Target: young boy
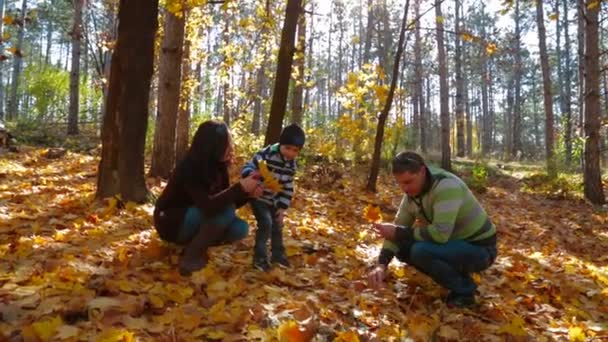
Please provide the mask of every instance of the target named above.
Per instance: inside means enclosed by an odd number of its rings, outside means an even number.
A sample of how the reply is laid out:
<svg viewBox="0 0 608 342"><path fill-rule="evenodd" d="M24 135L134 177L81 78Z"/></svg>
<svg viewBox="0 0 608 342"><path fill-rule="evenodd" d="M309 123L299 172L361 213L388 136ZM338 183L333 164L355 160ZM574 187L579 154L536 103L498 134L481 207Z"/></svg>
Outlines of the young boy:
<svg viewBox="0 0 608 342"><path fill-rule="evenodd" d="M291 266L285 252L282 236L283 219L286 211L289 207L294 191L293 181L296 170L296 164L295 160L305 143L305 133L297 124L291 124L283 129L281 133L279 143L268 146L255 154L252 160L246 163L242 171L242 177L246 177L252 172L259 169L259 163L264 160L268 169L281 186L281 190L276 193L265 188L262 196L250 202L258 227L256 234L253 262L254 267L265 272L271 268L267 254L267 243L270 237L271 243L271 257L270 261L286 267Z"/></svg>

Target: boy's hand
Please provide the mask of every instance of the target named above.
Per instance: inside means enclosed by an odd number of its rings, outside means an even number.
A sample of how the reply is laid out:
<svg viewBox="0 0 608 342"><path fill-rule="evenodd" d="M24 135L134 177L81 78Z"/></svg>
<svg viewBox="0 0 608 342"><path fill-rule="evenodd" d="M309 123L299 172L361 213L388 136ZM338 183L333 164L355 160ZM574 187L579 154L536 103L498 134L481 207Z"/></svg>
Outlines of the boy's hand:
<svg viewBox="0 0 608 342"><path fill-rule="evenodd" d="M388 240L394 240L395 236L396 227L394 224L388 223L375 223L374 226L374 230L375 228L377 234Z"/></svg>
<svg viewBox="0 0 608 342"><path fill-rule="evenodd" d="M285 210L283 209L279 209L276 211L275 218L276 220L279 225L282 226L283 224L285 214Z"/></svg>

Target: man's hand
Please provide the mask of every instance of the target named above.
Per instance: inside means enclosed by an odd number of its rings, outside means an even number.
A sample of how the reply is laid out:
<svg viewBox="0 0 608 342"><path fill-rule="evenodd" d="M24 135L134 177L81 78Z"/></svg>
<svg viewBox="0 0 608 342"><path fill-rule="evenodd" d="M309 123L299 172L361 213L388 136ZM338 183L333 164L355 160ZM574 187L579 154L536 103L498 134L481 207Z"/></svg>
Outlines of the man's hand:
<svg viewBox="0 0 608 342"><path fill-rule="evenodd" d="M394 240L395 237L396 225L395 225L391 223L375 223L374 226L374 230L375 228L377 234L388 240Z"/></svg>
<svg viewBox="0 0 608 342"><path fill-rule="evenodd" d="M376 265L368 275L368 286L374 289L376 289L380 288L384 286L384 280L386 276L386 266L382 265Z"/></svg>
<svg viewBox="0 0 608 342"><path fill-rule="evenodd" d="M258 198L263 195L264 189L261 185L259 185L250 193L250 197L254 198Z"/></svg>
<svg viewBox="0 0 608 342"><path fill-rule="evenodd" d="M275 212L275 216L276 222L277 222L279 226L283 226L283 223L285 214L285 210L283 209L277 209L276 214Z"/></svg>

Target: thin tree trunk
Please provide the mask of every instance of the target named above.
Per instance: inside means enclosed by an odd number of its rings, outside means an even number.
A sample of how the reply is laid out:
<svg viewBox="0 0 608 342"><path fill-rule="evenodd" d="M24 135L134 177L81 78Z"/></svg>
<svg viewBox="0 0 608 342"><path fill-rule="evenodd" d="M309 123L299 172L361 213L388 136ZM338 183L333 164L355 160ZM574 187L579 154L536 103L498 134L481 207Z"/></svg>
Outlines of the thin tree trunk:
<svg viewBox="0 0 608 342"><path fill-rule="evenodd" d="M266 66L268 59L268 39L269 41L268 31L270 23L270 0L266 0L265 5L265 17L262 19L263 21L261 33L261 42L262 40L261 48L263 52L263 58L256 75L256 94L254 94L252 129L252 133L256 135L256 136L260 134L263 108L263 99L265 98L266 90Z"/></svg>
<svg viewBox="0 0 608 342"><path fill-rule="evenodd" d="M585 9L586 27L585 34L585 137L584 189L585 197L594 204L605 204L605 198L603 189L600 166L600 136L599 132L601 123L600 84L600 55L598 38L599 26L599 22L598 18L601 5L596 1L592 0L588 0Z"/></svg>
<svg viewBox="0 0 608 342"><path fill-rule="evenodd" d="M292 122L302 126L303 106L303 93L304 85L306 81L305 76L305 70L306 26L306 15L304 11L299 14L296 55L294 62L296 64L297 76L294 80L294 84L292 96Z"/></svg>
<svg viewBox="0 0 608 342"><path fill-rule="evenodd" d="M158 83L158 105L152 157L149 175L155 177L168 178L175 165L176 151L176 130L181 84L181 76L185 23L183 14L177 15L167 10L165 15L164 34L162 41L159 60Z"/></svg>
<svg viewBox="0 0 608 342"><path fill-rule="evenodd" d="M545 32L543 6L542 1L536 1L536 16L538 28L539 42L539 48L541 60L541 66L543 77L543 84L544 104L546 120L545 121L545 133L546 137L545 141L546 147L547 171L550 177L556 177L556 170L554 156L554 130L553 123L554 119L553 110L553 101L551 91L551 74L547 52Z"/></svg>
<svg viewBox="0 0 608 342"><path fill-rule="evenodd" d="M570 167L572 156L572 108L571 104L572 98L571 83L572 79L571 72L569 27L568 16L568 0L563 0L563 22L565 41L564 57L565 63L564 87L565 89L564 99L565 107L565 129L564 135L565 151L565 162L567 167Z"/></svg>
<svg viewBox="0 0 608 342"><path fill-rule="evenodd" d="M584 110L585 100L584 92L585 86L585 45L585 16L584 12L585 4L585 0L578 0L577 23L577 36L578 44L577 48L578 56L578 107L579 115L578 126L579 136L584 138L584 116L585 108Z"/></svg>
<svg viewBox="0 0 608 342"><path fill-rule="evenodd" d="M107 109L102 130L102 149L98 175L97 198L103 198L120 194L123 201L144 202L148 196L144 175L144 157L145 135L147 126L150 83L153 70L155 33L157 28L158 0L120 0L118 19L119 23L116 47L113 53Z"/></svg>
<svg viewBox="0 0 608 342"><path fill-rule="evenodd" d="M514 75L515 79L514 100L514 104L512 114L512 143L510 152L511 156L515 156L522 150L521 137L521 114L522 110L521 89L522 68L521 47L521 27L520 0L515 0L516 4L515 16L515 66Z"/></svg>
<svg viewBox="0 0 608 342"><path fill-rule="evenodd" d="M287 102L287 97L289 89L289 81L291 77L291 72L293 60L296 28L298 20L298 16L302 9L302 0L288 0L286 10L286 14L281 36L281 41L279 51L274 88L269 120L265 138L265 146L277 142L279 139L285 110Z"/></svg>
<svg viewBox="0 0 608 342"><path fill-rule="evenodd" d="M366 64L370 62L370 56L372 36L373 24L374 17L373 12L374 5L373 0L367 0L367 22L365 34L365 38L363 58L363 64Z"/></svg>
<svg viewBox="0 0 608 342"><path fill-rule="evenodd" d="M443 17L441 9L441 4L442 0L435 0L436 25L438 58L440 85L440 111L441 133L441 144L442 158L441 167L447 170L451 170L450 128L449 99L449 93L447 75L448 74L444 42L444 32Z"/></svg>
<svg viewBox="0 0 608 342"><path fill-rule="evenodd" d="M377 127L371 169L366 189L372 192L376 192L376 186L380 165L380 159L385 125L392 103L400 69L399 65L403 52L405 49L405 31L409 6L409 0L406 0L404 9L403 18L401 25L399 39L393 67L392 78L388 94L383 109L378 118L378 122Z"/></svg>
<svg viewBox="0 0 608 342"><path fill-rule="evenodd" d="M187 152L189 139L189 132L191 109L191 99L195 98L192 93L192 83L193 83L191 67L191 43L190 39L186 39L184 43L183 58L182 57L181 73L182 83L181 81L180 101L177 119L176 134L176 164L183 159ZM185 13L184 23L188 20Z"/></svg>
<svg viewBox="0 0 608 342"><path fill-rule="evenodd" d="M456 102L455 111L456 115L457 147L457 156L463 157L465 153L465 139L464 104L464 99L463 97L464 89L462 65L462 44L460 36L460 7L461 5L460 0L455 0L455 30L456 34L455 39L455 64Z"/></svg>
<svg viewBox="0 0 608 342"><path fill-rule="evenodd" d="M0 65L0 121L4 121L5 112L4 107L5 88L4 81L4 74L3 69ZM0 0L0 18L4 18L5 8L5 0ZM3 26L3 22L4 21L0 20L0 37L3 37L4 30ZM4 44L0 44L0 56L4 56L5 51Z"/></svg>
<svg viewBox="0 0 608 342"><path fill-rule="evenodd" d="M74 0L74 15L72 31L72 46L70 84L70 96L68 122L67 133L69 135L75 135L79 134L79 128L78 124L79 114L79 93L81 45L82 29L82 18L83 4L84 0Z"/></svg>
<svg viewBox="0 0 608 342"><path fill-rule="evenodd" d="M223 81L223 114L224 122L228 125L230 125L232 116L232 93L230 89L231 69L227 62L230 56L228 56L229 50L227 49L230 43L230 38L229 29L231 24L230 21L230 14L228 10L224 10L224 28L222 34L223 41L223 45L225 49L224 56L224 62L223 69L224 75L222 75Z"/></svg>
<svg viewBox="0 0 608 342"><path fill-rule="evenodd" d="M22 3L21 14L20 18L22 25L20 25L18 33L18 40L16 48L17 53L13 54L13 61L14 59L13 68L12 79L11 92L8 104L8 119L16 119L18 116L19 103L18 92L22 66L22 52L26 22L25 19L27 4L27 0L23 0Z"/></svg>
<svg viewBox="0 0 608 342"><path fill-rule="evenodd" d="M427 133L427 127L426 123L427 115L425 108L423 85L423 77L422 55L421 50L422 44L420 32L420 20L418 19L420 16L420 8L421 0L415 0L415 18L418 18L415 22L415 42L414 49L415 71L415 83L414 87L415 95L417 98L417 103L419 107L419 116L418 127L413 127L418 133L420 138L419 143L422 152L426 154L427 148L427 143L426 139Z"/></svg>

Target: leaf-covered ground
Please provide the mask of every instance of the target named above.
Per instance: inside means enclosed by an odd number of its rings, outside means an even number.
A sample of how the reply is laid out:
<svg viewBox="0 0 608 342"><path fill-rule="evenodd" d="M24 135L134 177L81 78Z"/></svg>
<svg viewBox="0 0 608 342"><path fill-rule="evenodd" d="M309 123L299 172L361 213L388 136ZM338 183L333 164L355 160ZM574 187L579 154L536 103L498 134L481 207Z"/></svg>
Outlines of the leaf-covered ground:
<svg viewBox="0 0 608 342"><path fill-rule="evenodd" d="M375 257L380 244L361 214L368 203L381 207L385 219L391 219L400 196L390 178L383 175L378 195L361 192L365 174L351 174L319 165L309 166L301 176L296 200L286 219L285 240L293 269L275 269L266 275L251 268L253 233L241 243L213 248L211 265L189 278L182 278L176 270L179 250L160 241L151 225L152 205L135 205L114 200L94 202L97 159L70 153L58 160L47 160L40 149L31 149L18 154L3 155L0 164L0 340L23 341L184 341L223 340L338 341L443 340L500 341L505 340L608 340L608 217L583 202L547 199L541 195L520 192L518 180L506 177L492 179L488 191L480 197L499 229L499 256L494 266L478 276L480 306L473 310L448 309L440 300L446 293L428 278L409 267L392 263L389 285L379 292L367 289L365 279L366 268ZM247 207L238 211L255 227L251 213ZM164 184L150 179L150 186L157 195Z"/></svg>

